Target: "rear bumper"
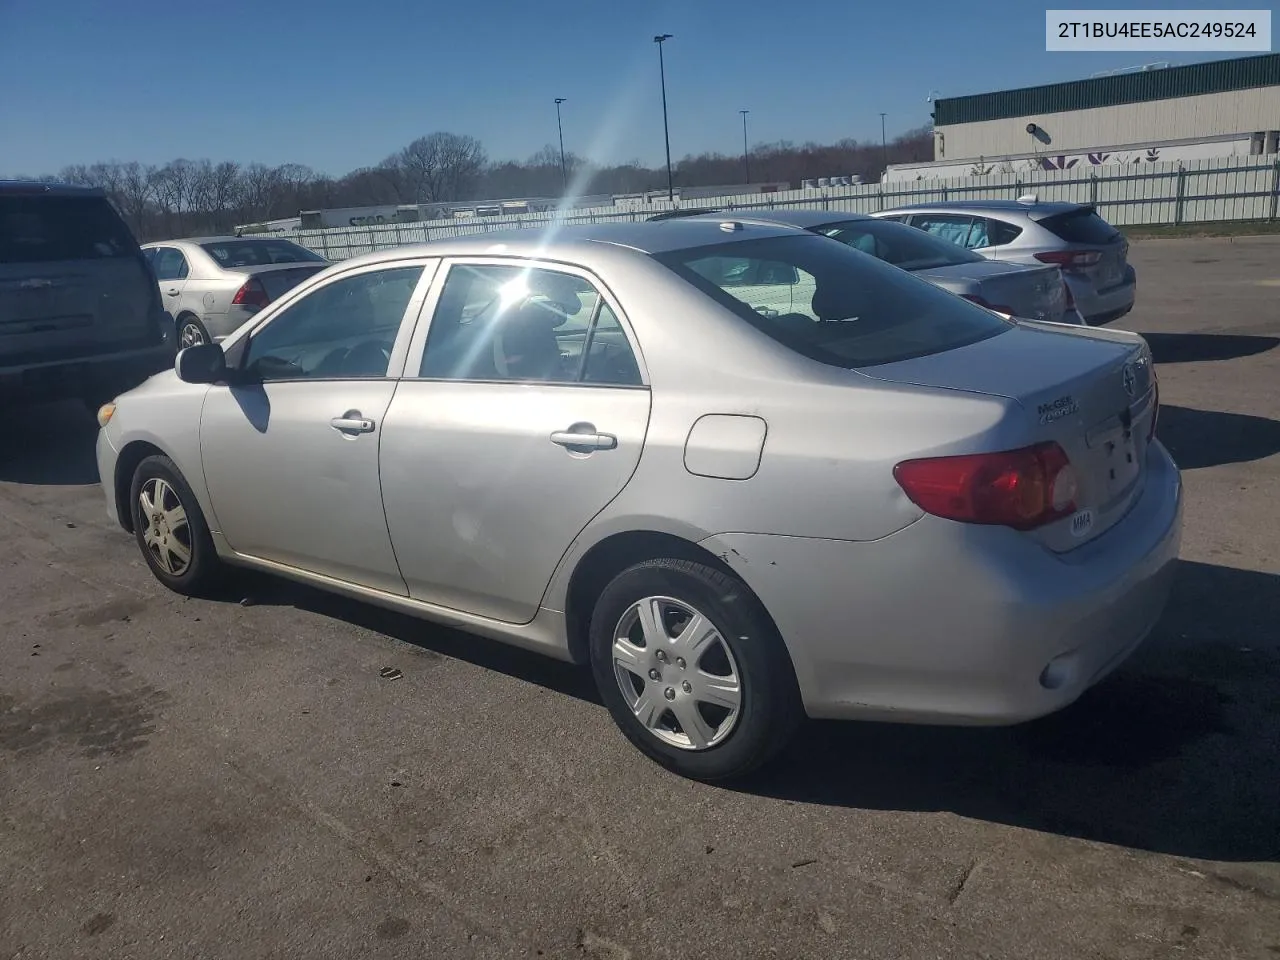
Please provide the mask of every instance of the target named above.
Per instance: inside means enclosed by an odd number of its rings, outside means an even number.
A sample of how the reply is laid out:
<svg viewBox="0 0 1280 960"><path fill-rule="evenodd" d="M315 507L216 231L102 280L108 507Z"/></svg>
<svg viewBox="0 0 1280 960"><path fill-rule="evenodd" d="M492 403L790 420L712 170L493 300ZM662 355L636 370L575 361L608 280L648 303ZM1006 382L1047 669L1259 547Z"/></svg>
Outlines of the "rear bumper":
<svg viewBox="0 0 1280 960"><path fill-rule="evenodd" d="M1126 270L1124 281L1117 285L1103 290L1097 290L1092 281L1065 274L1080 313L1089 324L1101 324L1117 319L1131 311L1136 301L1136 272L1130 265Z"/></svg>
<svg viewBox="0 0 1280 960"><path fill-rule="evenodd" d="M91 398L122 393L136 386L154 374L172 367L176 354L174 338L170 337L163 342L151 347L17 366L4 366L0 357L0 398L9 401L45 401L86 397Z"/></svg>
<svg viewBox="0 0 1280 960"><path fill-rule="evenodd" d="M733 533L711 538L703 545L727 560L759 596L775 620L791 654L807 713L816 717L969 725L1008 725L1060 710L1117 666L1140 644L1157 622L1166 603L1180 543L1182 494L1178 470L1161 444L1151 444L1144 492L1125 519L1090 543L1064 555L1054 555L1024 535L1004 528L964 525L927 516L879 542L855 542Z"/></svg>
<svg viewBox="0 0 1280 960"><path fill-rule="evenodd" d="M253 318L261 311L257 308L248 308L232 304L224 314L211 314L201 319L208 333L216 341L221 341Z"/></svg>

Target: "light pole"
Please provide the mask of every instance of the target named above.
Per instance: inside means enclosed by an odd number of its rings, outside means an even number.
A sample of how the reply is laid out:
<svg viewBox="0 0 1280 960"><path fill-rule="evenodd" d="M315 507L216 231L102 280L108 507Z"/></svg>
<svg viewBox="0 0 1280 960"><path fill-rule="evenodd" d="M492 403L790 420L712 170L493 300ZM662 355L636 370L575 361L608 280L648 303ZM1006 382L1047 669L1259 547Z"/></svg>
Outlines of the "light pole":
<svg viewBox="0 0 1280 960"><path fill-rule="evenodd" d="M564 146L563 132L561 118L561 105L568 98L555 98L560 149L560 162L562 173L563 193L567 195L567 175Z"/></svg>
<svg viewBox="0 0 1280 960"><path fill-rule="evenodd" d="M887 152L887 143L885 131L885 121L886 113L882 112L880 114L882 130L882 156L883 164L886 170L888 165Z"/></svg>
<svg viewBox="0 0 1280 960"><path fill-rule="evenodd" d="M673 35L668 34L654 35L654 42L658 45L660 64L660 74L662 90L663 121L664 125L664 137L666 148L666 159L669 201L674 201L673 181L670 149L666 94L665 85L665 72L663 56L663 45L665 41L671 39Z"/></svg>
<svg viewBox="0 0 1280 960"><path fill-rule="evenodd" d="M743 127L744 163L745 183L749 185L751 181L750 176L747 128L747 117L749 110L743 109L738 112L742 115Z"/></svg>

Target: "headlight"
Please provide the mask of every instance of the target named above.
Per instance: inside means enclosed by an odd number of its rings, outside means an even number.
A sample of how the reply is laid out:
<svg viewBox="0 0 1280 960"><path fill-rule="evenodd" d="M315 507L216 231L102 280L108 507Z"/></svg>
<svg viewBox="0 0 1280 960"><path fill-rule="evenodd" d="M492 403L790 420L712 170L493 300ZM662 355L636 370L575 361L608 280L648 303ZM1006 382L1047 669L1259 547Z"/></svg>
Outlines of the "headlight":
<svg viewBox="0 0 1280 960"><path fill-rule="evenodd" d="M115 402L103 404L97 411L97 418L100 428L104 428L112 418L116 409Z"/></svg>

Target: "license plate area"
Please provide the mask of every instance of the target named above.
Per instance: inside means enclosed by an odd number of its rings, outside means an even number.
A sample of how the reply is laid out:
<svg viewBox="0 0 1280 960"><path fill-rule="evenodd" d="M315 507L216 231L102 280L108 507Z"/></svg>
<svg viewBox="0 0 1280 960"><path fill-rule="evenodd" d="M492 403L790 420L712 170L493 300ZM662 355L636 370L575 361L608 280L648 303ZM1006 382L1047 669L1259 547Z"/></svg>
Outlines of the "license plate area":
<svg viewBox="0 0 1280 960"><path fill-rule="evenodd" d="M1094 473L1102 487L1100 501L1109 502L1124 493L1138 478L1141 462L1130 415L1126 412L1122 415L1112 418L1090 431L1087 438L1096 466Z"/></svg>

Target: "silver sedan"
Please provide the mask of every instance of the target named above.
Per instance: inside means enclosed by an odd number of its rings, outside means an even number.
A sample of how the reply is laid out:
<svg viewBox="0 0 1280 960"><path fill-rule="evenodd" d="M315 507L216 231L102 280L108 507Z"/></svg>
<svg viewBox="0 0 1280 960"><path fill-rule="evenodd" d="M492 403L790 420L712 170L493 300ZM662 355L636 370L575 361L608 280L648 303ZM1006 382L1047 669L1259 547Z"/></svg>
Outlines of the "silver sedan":
<svg viewBox="0 0 1280 960"><path fill-rule="evenodd" d="M328 260L287 239L255 237L211 237L145 244L142 249L157 279L165 308L175 319L179 347L219 341L253 317L258 311L296 285L329 265Z"/></svg>
<svg viewBox="0 0 1280 960"><path fill-rule="evenodd" d="M686 776L711 780L738 777L776 754L806 716L961 724L1011 724L1061 709L1120 663L1150 631L1165 604L1179 543L1182 503L1179 472L1154 433L1159 400L1149 350L1137 334L1004 319L875 259L800 229L735 221L672 221L483 235L385 251L337 264L293 290L223 342L183 349L172 372L158 375L99 411L98 461L108 509L133 536L155 577L180 594L212 592L227 564L265 571L591 667L604 702L624 734L648 756Z"/></svg>

